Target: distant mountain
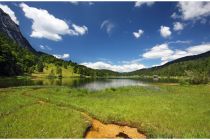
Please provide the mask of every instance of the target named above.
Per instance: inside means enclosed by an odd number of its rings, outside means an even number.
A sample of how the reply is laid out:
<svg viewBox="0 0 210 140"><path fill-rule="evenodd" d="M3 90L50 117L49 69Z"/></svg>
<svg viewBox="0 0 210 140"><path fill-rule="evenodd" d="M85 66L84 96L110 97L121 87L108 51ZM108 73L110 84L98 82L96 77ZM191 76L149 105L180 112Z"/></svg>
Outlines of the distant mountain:
<svg viewBox="0 0 210 140"><path fill-rule="evenodd" d="M175 60L167 63L163 65L150 68L147 68L135 71L128 73L125 74L127 75L146 75L150 76L153 75L172 76L185 76L187 71L192 71L196 72L205 73L209 75L210 77L210 51L197 55L188 56L181 58Z"/></svg>
<svg viewBox="0 0 210 140"><path fill-rule="evenodd" d="M0 32L5 34L6 35L14 41L20 46L24 48L26 48L31 51L31 52L36 53L36 51L25 38L22 34L20 30L18 25L14 22L12 20L9 15L5 13L1 8L0 11Z"/></svg>

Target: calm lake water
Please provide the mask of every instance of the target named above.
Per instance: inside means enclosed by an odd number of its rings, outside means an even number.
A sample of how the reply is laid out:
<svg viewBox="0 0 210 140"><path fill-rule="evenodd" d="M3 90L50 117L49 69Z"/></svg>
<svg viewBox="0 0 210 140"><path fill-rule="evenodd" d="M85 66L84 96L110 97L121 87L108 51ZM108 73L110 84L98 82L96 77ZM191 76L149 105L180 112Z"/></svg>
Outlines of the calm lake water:
<svg viewBox="0 0 210 140"><path fill-rule="evenodd" d="M0 79L0 88L13 87L22 86L41 85L47 86L48 85L54 85L67 86L77 88L83 88L93 90L97 90L114 87L131 86L148 86L149 84L140 80L134 79L98 79L80 78L72 78L54 79L33 79L35 80L29 79L17 79L11 78L13 79Z"/></svg>

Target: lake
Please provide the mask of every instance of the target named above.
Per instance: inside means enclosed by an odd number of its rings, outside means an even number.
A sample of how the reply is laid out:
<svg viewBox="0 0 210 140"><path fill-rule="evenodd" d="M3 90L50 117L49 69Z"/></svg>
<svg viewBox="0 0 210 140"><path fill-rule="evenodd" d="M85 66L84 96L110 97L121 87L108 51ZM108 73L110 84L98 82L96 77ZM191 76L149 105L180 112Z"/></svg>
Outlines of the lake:
<svg viewBox="0 0 210 140"><path fill-rule="evenodd" d="M150 85L147 83L137 79L100 79L82 78L72 78L54 79L46 79L48 78L39 79L21 78L23 79L17 78L7 78L3 79L4 78L0 79L0 88L12 87L23 86L41 85L48 86L54 86L52 85L61 86L67 86L77 88L83 88L93 90L98 90L108 88L114 87L113 88L117 87L128 86L145 86Z"/></svg>

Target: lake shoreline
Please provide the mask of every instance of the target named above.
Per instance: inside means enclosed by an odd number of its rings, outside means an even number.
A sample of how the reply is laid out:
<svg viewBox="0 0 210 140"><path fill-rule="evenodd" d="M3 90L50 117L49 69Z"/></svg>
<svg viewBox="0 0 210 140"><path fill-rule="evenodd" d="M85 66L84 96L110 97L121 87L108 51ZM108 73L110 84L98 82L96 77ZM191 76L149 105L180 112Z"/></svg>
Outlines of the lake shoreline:
<svg viewBox="0 0 210 140"><path fill-rule="evenodd" d="M12 87L21 86L26 86L41 85L45 86L44 85L50 86L50 85L54 86L56 85L61 86L61 85L65 86L76 87L81 87L93 89L101 89L106 88L126 86L133 85L137 85L141 86L148 85L156 83L165 83L178 84L178 82L167 80L166 81L164 80L155 81L151 79L143 79L135 77L125 78L127 77L120 77L116 78L112 77L102 78L103 77L94 78L90 77L86 78L82 77L74 77L54 78L45 78L26 76L17 76L15 77L8 77L0 78L0 88Z"/></svg>

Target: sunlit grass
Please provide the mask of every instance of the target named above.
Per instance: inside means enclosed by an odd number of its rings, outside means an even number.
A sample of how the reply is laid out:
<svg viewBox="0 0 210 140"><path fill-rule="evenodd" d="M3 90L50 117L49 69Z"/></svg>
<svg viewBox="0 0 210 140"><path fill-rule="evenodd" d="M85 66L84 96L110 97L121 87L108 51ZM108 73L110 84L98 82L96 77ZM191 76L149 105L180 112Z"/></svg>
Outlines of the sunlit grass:
<svg viewBox="0 0 210 140"><path fill-rule="evenodd" d="M39 72L35 71L36 72L32 73L32 76L39 78L44 78L48 77L51 72L52 69L56 75L56 65L52 64L45 64L45 66L43 72ZM62 69L62 76L65 77L76 77L80 75L73 72L73 67L69 66L67 68L61 67Z"/></svg>
<svg viewBox="0 0 210 140"><path fill-rule="evenodd" d="M45 87L32 90L28 88L12 90L16 91L18 97L23 90L28 90L27 95L22 98L27 98L33 102L37 100L42 100L54 104L45 106L35 105L27 109L21 110L20 114L33 114L40 111L40 115L36 116L37 121L31 122L31 132L40 127L37 127L40 120L45 119L49 125L46 129L50 129L54 125L50 125L54 116L59 115L54 119L61 121L59 128L67 129L64 123L68 119L59 117L63 112L69 112L66 110L59 110L55 105L59 105L64 106L71 111L77 109L75 110L85 111L93 117L98 119L106 123L117 123L129 125L137 128L149 137L160 138L209 138L210 136L209 129L210 131L210 87L209 85L191 86L178 86L180 85L172 86L161 85L154 87L135 87L113 88L100 91L90 91L79 89L73 89L66 87ZM23 137L65 137L64 133L55 129L55 133L49 130L49 135L41 135L40 133L36 133L36 135L25 134ZM75 122L70 119L68 123L74 125L75 131L81 132L85 130L84 120ZM3 118L5 119L0 118L0 124L13 124L11 117L15 115L10 115ZM16 125L13 125L13 130L18 129L21 123L17 123ZM16 119L20 122L23 121L21 115L17 115ZM79 137L81 134L74 135L69 133L68 137ZM52 112L47 115L45 114L41 115L44 107L45 112ZM12 102L16 99L14 98L6 98ZM75 116L80 115L78 113L70 113ZM11 134L13 132L12 129L8 129ZM5 106L5 108L9 108L13 106ZM8 134L9 138L10 137L15 135ZM6 118L10 118L9 120L5 122ZM1 106L4 106L4 103L0 103ZM25 119L30 116L25 115ZM34 110L31 113L30 110ZM16 136L21 137L17 134Z"/></svg>
<svg viewBox="0 0 210 140"><path fill-rule="evenodd" d="M80 113L75 111L70 108L61 107L48 103L42 102L38 99L31 98L24 95L31 92L35 88L19 88L15 89L0 89L0 115L1 113L0 120L0 138L82 138L85 131L89 124L85 119Z"/></svg>

